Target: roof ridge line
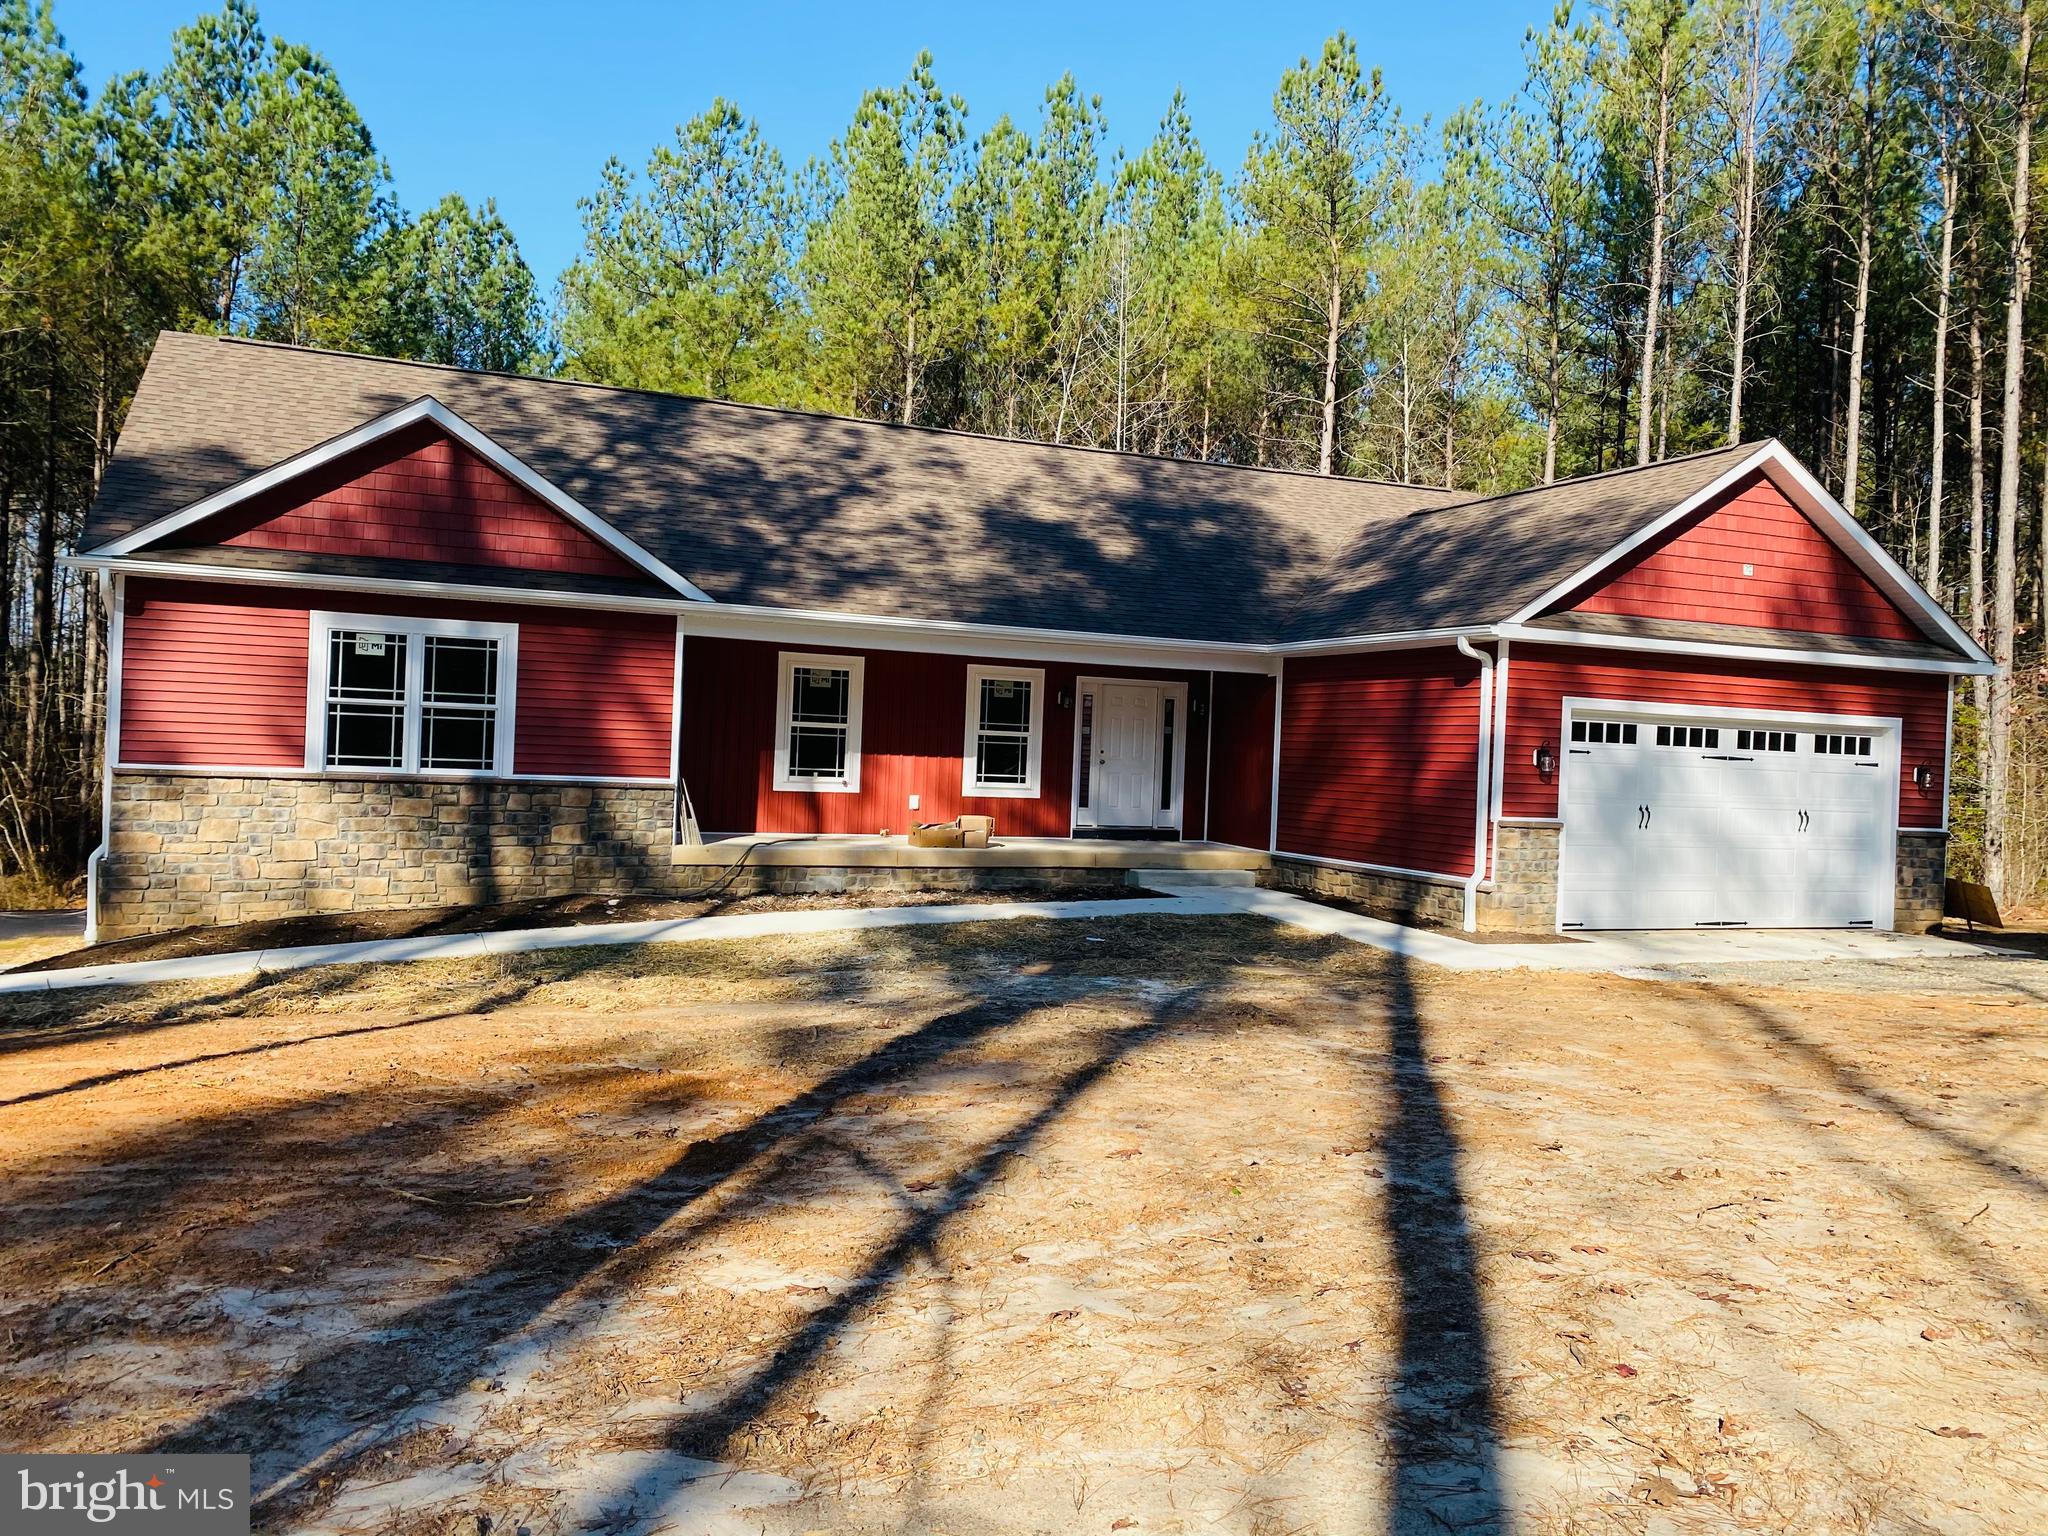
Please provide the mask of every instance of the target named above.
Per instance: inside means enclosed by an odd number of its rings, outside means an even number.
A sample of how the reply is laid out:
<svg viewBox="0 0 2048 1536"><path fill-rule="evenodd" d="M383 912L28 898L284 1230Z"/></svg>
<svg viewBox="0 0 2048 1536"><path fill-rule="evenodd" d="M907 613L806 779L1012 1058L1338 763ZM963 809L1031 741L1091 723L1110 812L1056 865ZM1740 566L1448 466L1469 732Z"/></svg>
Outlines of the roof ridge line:
<svg viewBox="0 0 2048 1536"><path fill-rule="evenodd" d="M1441 514L1511 498L1552 492L1597 481L1656 470L1745 449L1754 454L1778 440L1766 437L1700 450L1655 461L1649 464L1627 465L1512 490L1493 493L1439 506L1418 508L1401 516L1414 517Z"/></svg>
<svg viewBox="0 0 2048 1536"><path fill-rule="evenodd" d="M1158 454L1086 444L1049 442L1042 439L1010 437L967 429L898 422L799 407L773 405L640 387L613 385L561 375L546 375L477 368L250 337L170 330L173 335L286 352L354 360L468 376L591 390L612 394L631 395L780 416L875 427L893 431L955 437L1015 447L1040 448L1233 473L1275 475L1340 486L1354 485L1453 496L1456 492L1423 483L1345 475L1326 475L1316 471Z"/></svg>

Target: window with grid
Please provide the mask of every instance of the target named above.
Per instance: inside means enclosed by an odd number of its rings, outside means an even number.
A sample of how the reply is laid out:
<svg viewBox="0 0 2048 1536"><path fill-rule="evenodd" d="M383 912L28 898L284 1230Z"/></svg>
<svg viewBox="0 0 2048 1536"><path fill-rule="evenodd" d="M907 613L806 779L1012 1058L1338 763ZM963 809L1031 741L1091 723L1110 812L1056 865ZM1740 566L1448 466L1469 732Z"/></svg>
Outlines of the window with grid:
<svg viewBox="0 0 2048 1536"><path fill-rule="evenodd" d="M1029 796L1038 793L1044 678L1043 670L976 666L967 668L966 737L963 747L963 794L984 796Z"/></svg>
<svg viewBox="0 0 2048 1536"><path fill-rule="evenodd" d="M485 774L505 771L509 661L517 627L452 621L316 614L313 656L316 694L323 704L308 738L308 766L331 770L362 769L450 774Z"/></svg>
<svg viewBox="0 0 2048 1536"><path fill-rule="evenodd" d="M424 638L424 672L421 719L421 767L431 769L487 770L494 764L498 693L497 680L499 647L496 640L429 635Z"/></svg>
<svg viewBox="0 0 2048 1536"><path fill-rule="evenodd" d="M858 789L860 758L860 719L863 663L860 658L816 656L785 653L781 656L778 695L778 742L774 782L777 789L850 791Z"/></svg>

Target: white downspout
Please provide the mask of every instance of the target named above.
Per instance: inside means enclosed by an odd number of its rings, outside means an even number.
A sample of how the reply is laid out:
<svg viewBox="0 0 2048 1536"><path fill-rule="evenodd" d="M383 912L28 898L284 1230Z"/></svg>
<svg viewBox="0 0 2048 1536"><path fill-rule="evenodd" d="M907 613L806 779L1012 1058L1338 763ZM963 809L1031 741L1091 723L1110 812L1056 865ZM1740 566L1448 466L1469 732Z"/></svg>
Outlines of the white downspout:
<svg viewBox="0 0 2048 1536"><path fill-rule="evenodd" d="M125 580L106 568L99 570L97 585L107 624L105 690L105 714L102 728L101 841L88 858L84 943L97 944L100 935L103 867L111 846L113 766L119 759L123 676Z"/></svg>
<svg viewBox="0 0 2048 1536"><path fill-rule="evenodd" d="M1491 786L1494 733L1493 709L1494 660L1491 655L1474 647L1466 635L1458 635L1455 641L1458 651L1480 665L1479 726L1475 773L1475 809L1473 869L1464 886L1463 930L1469 932L1477 930L1477 888L1486 875L1490 822Z"/></svg>

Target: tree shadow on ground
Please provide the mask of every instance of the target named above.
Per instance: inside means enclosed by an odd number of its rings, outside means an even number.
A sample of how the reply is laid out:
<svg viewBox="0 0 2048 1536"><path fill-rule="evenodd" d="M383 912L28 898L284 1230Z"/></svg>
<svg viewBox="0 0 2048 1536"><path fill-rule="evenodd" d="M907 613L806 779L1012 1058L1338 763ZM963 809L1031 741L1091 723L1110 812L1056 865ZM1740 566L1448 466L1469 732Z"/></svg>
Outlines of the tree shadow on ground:
<svg viewBox="0 0 2048 1536"><path fill-rule="evenodd" d="M1391 1410L1392 1502L1387 1529L1398 1536L1414 1531L1449 1530L1481 1536L1501 1529L1506 1515L1498 1465L1499 1416L1490 1344L1469 1208L1464 1194L1460 1144L1433 1068L1413 962L1390 955L1384 1005L1391 1059L1386 1091L1392 1098L1384 1138L1388 1240L1394 1257L1400 1294L1398 1363Z"/></svg>
<svg viewBox="0 0 2048 1536"><path fill-rule="evenodd" d="M1104 919L1099 949L1073 933L1042 936L1044 954L1072 956L1057 979L1020 976L1004 951L1029 954L1033 939L1014 927L977 945L956 933L891 932L870 938L864 968L824 974L824 997L863 999L881 966L927 966L961 1001L874 1041L871 1029L779 1030L770 1044L799 1063L818 1060L816 1081L741 1125L688 1144L616 1193L535 1226L506 1225L504 1243L431 1296L378 1318L378 1327L332 1343L151 1442L152 1451L246 1448L255 1455L261 1526L289 1526L378 1452L491 1370L493 1359L573 1298L601 1303L626 1296L649 1272L751 1216L790 1202L831 1156L890 1200L890 1225L866 1250L852 1282L791 1326L765 1359L668 1429L658 1467L594 1500L591 1516L672 1497L705 1461L735 1455L761 1417L914 1266L939 1263L943 1237L1108 1076L1168 1035L1203 1027L1203 1012L1250 968L1296 963L1307 973L1374 979L1390 1054L1358 1082L1361 1103L1385 1101L1388 1233L1400 1298L1398 1363L1386 1432L1394 1467L1392 1505L1367 1522L1401 1533L1450 1517L1465 1531L1497 1529L1500 1519L1495 1395L1471 1224L1464 1206L1458 1143L1430 1061L1415 974L1334 940L1301 938L1246 921L1194 958L1159 953L1160 923ZM998 1132L963 1140L944 1177L917 1181L861 1145L860 1101L979 1066L1026 1022L1080 996L1113 1000L1126 1023L1058 1037L1080 1048L1028 1088ZM453 1096L433 1128L388 1128L336 1157L459 1141L469 1114L487 1118L505 1098L472 1092ZM509 1006L560 972L559 956L464 1012ZM158 1154L197 1161L197 1145L222 1129L201 1123ZM620 951L578 951L588 976L633 959ZM320 1129L301 1115L296 1138Z"/></svg>
<svg viewBox="0 0 2048 1536"><path fill-rule="evenodd" d="M1727 1010L1723 1017L1765 1045L1780 1047L1830 1093L1850 1095L1861 1107L1878 1111L1924 1138L1924 1146L1961 1164L1973 1178L1994 1180L2026 1202L2040 1202L2048 1193L2037 1176L1992 1156L1987 1149L1937 1123L1825 1047L1802 1036L1769 1008L1731 987L1705 984L1701 989ZM1847 1133L1815 1118L1787 1095L1788 1084L1765 1079L1761 1098L1773 1114L1824 1148L1823 1155L1837 1162L1905 1215L1906 1220L1965 1274L1971 1274L2013 1308L2035 1336L2048 1339L2048 1301L1997 1258L1990 1246L1971 1239L1956 1221L1941 1213L1944 1203L1930 1198L1894 1168L1869 1161L1852 1150ZM1732 1069L1755 1068L1758 1057L1717 1034L1708 1018L1686 1020L1696 1037L1727 1059ZM1902 1161L1908 1166L1919 1160L1909 1155Z"/></svg>

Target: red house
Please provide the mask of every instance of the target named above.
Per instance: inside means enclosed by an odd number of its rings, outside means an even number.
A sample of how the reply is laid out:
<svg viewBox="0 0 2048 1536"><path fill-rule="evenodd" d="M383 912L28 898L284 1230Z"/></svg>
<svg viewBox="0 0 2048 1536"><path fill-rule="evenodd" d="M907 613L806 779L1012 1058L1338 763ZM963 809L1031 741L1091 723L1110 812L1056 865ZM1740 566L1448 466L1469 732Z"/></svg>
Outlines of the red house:
<svg viewBox="0 0 2048 1536"><path fill-rule="evenodd" d="M1926 925L1941 911L1952 679L1990 667L1984 653L1778 443L1754 443L1498 497L1068 448L173 333L156 347L75 560L103 581L113 615L105 840L94 866L100 936L312 911L688 887L757 844L721 834L845 835L755 878L812 880L823 861L906 881L1032 880L1070 866L1058 840L1133 835L1224 850L1273 885L1354 896L1432 921L1542 927ZM1001 854L895 852L905 827L969 811L997 817Z"/></svg>

